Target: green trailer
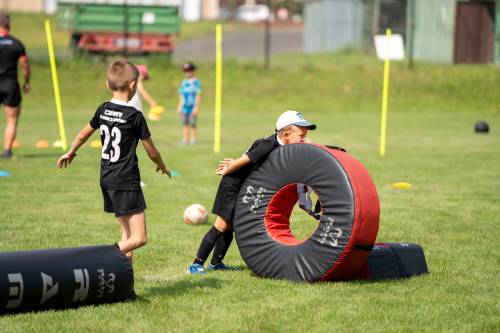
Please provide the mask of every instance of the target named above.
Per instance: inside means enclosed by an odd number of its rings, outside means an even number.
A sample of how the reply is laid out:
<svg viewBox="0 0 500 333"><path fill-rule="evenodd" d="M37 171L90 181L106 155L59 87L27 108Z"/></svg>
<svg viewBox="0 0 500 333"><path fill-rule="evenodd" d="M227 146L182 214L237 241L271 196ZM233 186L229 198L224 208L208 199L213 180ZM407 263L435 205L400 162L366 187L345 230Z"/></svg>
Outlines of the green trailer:
<svg viewBox="0 0 500 333"><path fill-rule="evenodd" d="M158 53L170 53L174 51L173 36L180 33L180 20L178 12L178 7L172 6L119 5L90 3L79 3L62 1L58 3L57 20L58 27L71 31L71 45L73 49L104 53L137 53L141 54Z"/></svg>

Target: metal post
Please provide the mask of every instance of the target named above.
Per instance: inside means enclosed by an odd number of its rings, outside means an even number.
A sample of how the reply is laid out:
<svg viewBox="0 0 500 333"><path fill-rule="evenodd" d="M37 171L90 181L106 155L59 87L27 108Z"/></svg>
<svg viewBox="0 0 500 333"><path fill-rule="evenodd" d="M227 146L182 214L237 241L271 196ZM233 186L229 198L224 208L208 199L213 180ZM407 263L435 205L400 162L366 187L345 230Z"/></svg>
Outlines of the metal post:
<svg viewBox="0 0 500 333"><path fill-rule="evenodd" d="M128 7L127 0L124 0L123 6L124 22L123 30L124 32L124 42L123 55L126 59L128 56L128 43L129 33L128 28L129 20L128 11Z"/></svg>
<svg viewBox="0 0 500 333"><path fill-rule="evenodd" d="M417 0L410 0L409 17L410 20L408 36L408 61L409 59L408 65L410 69L413 69L414 65L414 51L415 29L415 1Z"/></svg>
<svg viewBox="0 0 500 333"><path fill-rule="evenodd" d="M267 0L266 3L269 9L269 14L265 22L265 47L264 54L265 52L264 65L266 69L270 69L270 63L271 43L271 30L270 32L271 27L270 23L272 10L271 9L271 0Z"/></svg>

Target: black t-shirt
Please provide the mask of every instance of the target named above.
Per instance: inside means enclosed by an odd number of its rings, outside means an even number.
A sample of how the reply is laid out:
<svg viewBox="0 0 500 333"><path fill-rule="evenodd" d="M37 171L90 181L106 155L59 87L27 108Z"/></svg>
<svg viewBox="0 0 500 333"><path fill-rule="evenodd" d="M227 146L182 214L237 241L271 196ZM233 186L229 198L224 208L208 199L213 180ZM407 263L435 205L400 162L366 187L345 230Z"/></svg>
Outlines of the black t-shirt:
<svg viewBox="0 0 500 333"><path fill-rule="evenodd" d="M233 173L226 176L232 178L236 181L242 183L250 173L261 165L266 159L269 154L280 145L277 139L277 135L274 134L265 138L259 139L254 142L245 153L249 157L251 164L247 165Z"/></svg>
<svg viewBox="0 0 500 333"><path fill-rule="evenodd" d="M23 44L17 39L12 36L8 35L4 36L0 35L0 79L13 79L17 80L17 63L20 58L26 55L25 49Z"/></svg>
<svg viewBox="0 0 500 333"><path fill-rule="evenodd" d="M270 153L276 148L280 146L280 145L277 139L277 134L272 135L255 141L246 152L246 155L251 159L252 170L260 166L265 160Z"/></svg>
<svg viewBox="0 0 500 333"><path fill-rule="evenodd" d="M90 121L90 126L95 129L100 129L102 146L101 171L101 178L100 183L103 188L119 190L136 190L140 189L140 174L138 166L138 159L136 155L136 149L139 139L143 140L149 138L151 135L143 114L136 109L130 106L121 105L110 102L105 102L98 107L93 118Z"/></svg>

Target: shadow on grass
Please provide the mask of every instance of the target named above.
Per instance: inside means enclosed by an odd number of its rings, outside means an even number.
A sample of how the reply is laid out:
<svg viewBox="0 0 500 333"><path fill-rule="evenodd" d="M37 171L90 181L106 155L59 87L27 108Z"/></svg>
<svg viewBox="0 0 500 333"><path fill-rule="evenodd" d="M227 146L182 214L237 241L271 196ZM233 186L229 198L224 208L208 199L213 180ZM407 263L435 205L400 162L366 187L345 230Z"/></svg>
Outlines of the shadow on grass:
<svg viewBox="0 0 500 333"><path fill-rule="evenodd" d="M60 152L42 152L44 153L30 154L19 154L13 155L16 157L22 159L27 159L40 158L51 157L55 158L59 157L64 153Z"/></svg>
<svg viewBox="0 0 500 333"><path fill-rule="evenodd" d="M245 265L230 265L231 268L230 271L244 271L248 269L249 268Z"/></svg>
<svg viewBox="0 0 500 333"><path fill-rule="evenodd" d="M208 277L195 277L195 279L190 278L177 281L173 283L162 286L158 286L150 288L140 295L146 298L152 296L177 296L192 292L194 289L209 288L216 289L220 289L221 285L220 280L212 277ZM142 302L145 299L141 299Z"/></svg>
<svg viewBox="0 0 500 333"><path fill-rule="evenodd" d="M335 284L341 284L364 285L379 285L400 284L404 283L410 279L428 275L429 273L419 275L415 275L410 277L392 278L380 279L374 280L360 279L340 280L332 281L328 280L324 281L296 281L283 279L273 278L266 277L257 275L254 271L250 271L249 275L254 278L263 280L267 280L282 281L300 284L302 283L309 284L318 284L322 285Z"/></svg>

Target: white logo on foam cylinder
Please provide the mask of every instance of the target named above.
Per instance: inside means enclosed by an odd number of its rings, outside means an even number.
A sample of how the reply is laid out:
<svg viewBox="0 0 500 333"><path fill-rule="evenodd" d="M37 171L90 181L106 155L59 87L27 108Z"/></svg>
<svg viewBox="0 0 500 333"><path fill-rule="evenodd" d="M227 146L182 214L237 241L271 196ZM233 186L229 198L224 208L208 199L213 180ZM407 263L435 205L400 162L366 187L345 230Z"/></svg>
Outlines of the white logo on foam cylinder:
<svg viewBox="0 0 500 333"><path fill-rule="evenodd" d="M89 287L89 277L88 270L86 269L74 269L73 271L76 283L79 284L79 288L75 290L75 292L73 298L73 302L80 301L85 301L88 295Z"/></svg>
<svg viewBox="0 0 500 333"><path fill-rule="evenodd" d="M23 298L24 289L24 285L23 281L22 274L18 273L14 273L12 274L8 274L8 279L11 286L10 285L9 292L9 297L17 297L14 299L10 299L7 303L6 308L14 308L18 307L21 303Z"/></svg>
<svg viewBox="0 0 500 333"><path fill-rule="evenodd" d="M48 275L41 272L42 280L43 283L42 296L40 303L41 304L45 303L46 301L58 293L58 283L54 284L53 285L53 280L51 276Z"/></svg>

